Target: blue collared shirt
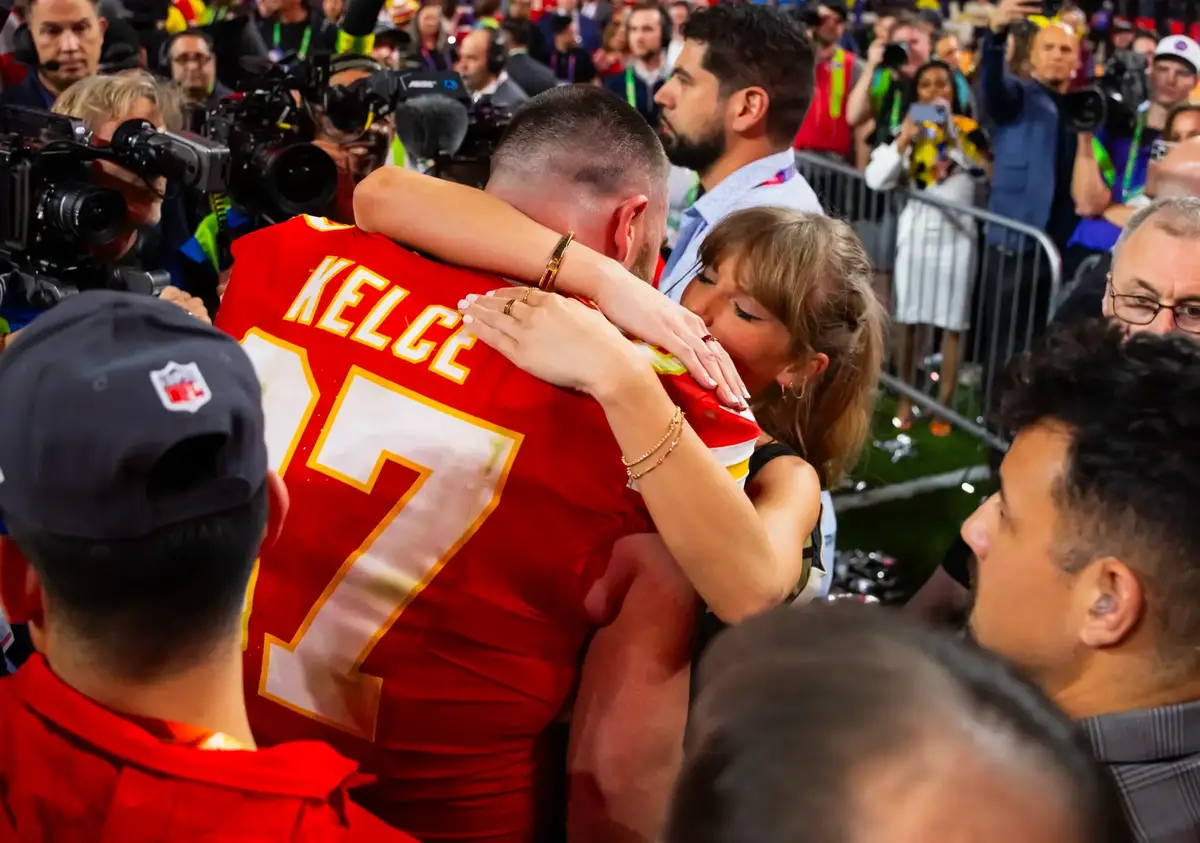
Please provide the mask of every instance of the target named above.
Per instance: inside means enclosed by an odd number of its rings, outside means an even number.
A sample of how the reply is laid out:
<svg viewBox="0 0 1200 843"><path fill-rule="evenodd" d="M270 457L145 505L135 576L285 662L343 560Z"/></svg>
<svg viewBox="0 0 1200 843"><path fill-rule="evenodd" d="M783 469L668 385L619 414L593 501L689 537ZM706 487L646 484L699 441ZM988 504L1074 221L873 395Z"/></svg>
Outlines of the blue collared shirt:
<svg viewBox="0 0 1200 843"><path fill-rule="evenodd" d="M816 194L802 176L798 174L773 184L779 173L795 166L794 152L789 149L754 161L740 168L698 199L682 215L679 238L675 245L675 250L682 250L677 259L673 253L670 272L664 272L658 288L678 303L698 268L700 246L708 232L726 217L738 211L753 207L776 206L801 211L819 213L823 212Z"/></svg>

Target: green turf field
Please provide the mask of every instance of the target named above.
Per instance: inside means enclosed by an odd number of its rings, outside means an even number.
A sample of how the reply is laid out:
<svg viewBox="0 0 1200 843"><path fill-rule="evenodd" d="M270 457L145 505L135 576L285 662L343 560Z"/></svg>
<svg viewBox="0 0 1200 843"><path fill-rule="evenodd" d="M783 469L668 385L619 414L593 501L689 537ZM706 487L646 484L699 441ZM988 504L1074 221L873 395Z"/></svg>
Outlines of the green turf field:
<svg viewBox="0 0 1200 843"><path fill-rule="evenodd" d="M852 476L852 483L840 493L851 498L925 478L941 476L943 487L857 508L838 508L838 547L843 550L856 549L884 552L900 560L906 580L919 583L937 565L967 516L991 490L988 479L975 479L962 486L967 471L987 465L987 446L965 433L956 430L943 439L930 434L927 419L918 419L905 434L911 439L911 453L896 460L886 446L896 441L898 433L891 424L896 399L884 394L877 407L871 440Z"/></svg>

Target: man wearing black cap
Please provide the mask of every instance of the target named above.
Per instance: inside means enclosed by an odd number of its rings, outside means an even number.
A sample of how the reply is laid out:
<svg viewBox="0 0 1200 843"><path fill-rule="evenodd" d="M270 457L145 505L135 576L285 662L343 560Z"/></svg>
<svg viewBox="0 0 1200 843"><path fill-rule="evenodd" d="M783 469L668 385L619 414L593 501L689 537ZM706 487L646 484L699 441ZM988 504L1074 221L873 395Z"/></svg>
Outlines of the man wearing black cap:
<svg viewBox="0 0 1200 843"><path fill-rule="evenodd" d="M830 0L804 12L803 21L816 48L815 84L813 100L794 143L795 149L826 153L841 159L850 159L853 143L853 134L847 118L848 97L862 76L862 62L852 53L842 47L848 13L845 3Z"/></svg>
<svg viewBox="0 0 1200 843"><path fill-rule="evenodd" d="M226 839L411 841L349 803L345 790L356 765L320 743L290 744L255 752L242 690L241 620L246 590L261 542L278 532L288 505L282 482L268 470L261 388L250 360L233 339L168 303L130 294L90 291L63 302L27 328L0 360L0 506L11 534L0 542L0 596L12 620L27 623L39 653L0 685L0 839L56 839L69 826L71 839L128 839L145 834L174 841Z"/></svg>

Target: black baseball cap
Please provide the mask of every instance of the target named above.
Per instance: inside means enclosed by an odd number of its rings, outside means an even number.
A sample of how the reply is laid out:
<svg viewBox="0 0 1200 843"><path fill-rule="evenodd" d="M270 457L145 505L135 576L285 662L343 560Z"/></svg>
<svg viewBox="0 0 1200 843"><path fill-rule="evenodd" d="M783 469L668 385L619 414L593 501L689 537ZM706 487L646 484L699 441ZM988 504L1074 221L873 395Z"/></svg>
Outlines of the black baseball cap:
<svg viewBox="0 0 1200 843"><path fill-rule="evenodd" d="M145 295L93 290L70 298L40 316L12 340L0 357L0 513L48 533L100 541L139 538L174 524L234 508L250 502L265 483L268 466L261 387L249 357L232 337L198 320L178 306Z"/></svg>

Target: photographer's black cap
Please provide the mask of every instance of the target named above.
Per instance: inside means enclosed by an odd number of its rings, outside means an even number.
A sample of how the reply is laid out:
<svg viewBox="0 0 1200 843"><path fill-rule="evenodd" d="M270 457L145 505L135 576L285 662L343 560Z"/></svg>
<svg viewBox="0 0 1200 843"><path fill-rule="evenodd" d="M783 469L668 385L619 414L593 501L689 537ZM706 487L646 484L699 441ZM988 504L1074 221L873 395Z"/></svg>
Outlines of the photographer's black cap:
<svg viewBox="0 0 1200 843"><path fill-rule="evenodd" d="M93 290L72 297L37 318L0 353L0 512L39 530L55 534L103 541L143 537L168 526L249 503L265 481L268 465L260 384L248 356L234 339L170 303L135 294Z"/></svg>

